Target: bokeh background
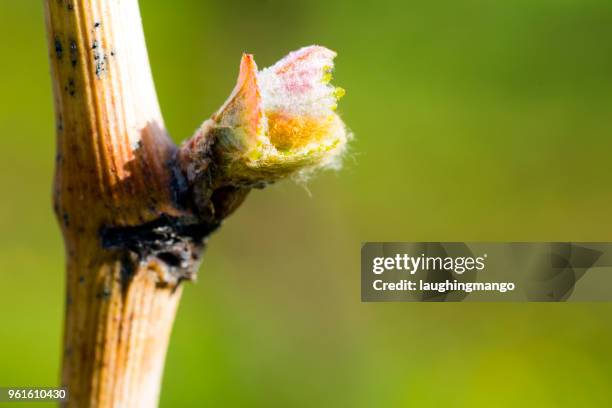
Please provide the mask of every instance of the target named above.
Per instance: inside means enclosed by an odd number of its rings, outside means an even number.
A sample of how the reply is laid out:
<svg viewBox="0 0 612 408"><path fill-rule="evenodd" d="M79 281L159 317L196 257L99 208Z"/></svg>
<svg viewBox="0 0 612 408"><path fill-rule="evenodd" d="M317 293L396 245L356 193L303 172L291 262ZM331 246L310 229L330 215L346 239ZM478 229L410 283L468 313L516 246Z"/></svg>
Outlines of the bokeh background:
<svg viewBox="0 0 612 408"><path fill-rule="evenodd" d="M161 407L215 406L309 407L516 406L563 407L612 405L612 304L361 304L359 289L359 253L361 241L409 241L612 240L612 3L608 0L456 0L296 1L177 0L141 2L153 73L168 127L178 142L187 136L222 103L233 87L242 51L254 53L261 68L271 64L290 50L316 42L338 51L335 83L348 90L339 110L356 135L342 172L322 174L305 187L286 182L254 194L212 239L197 284L187 285L171 341L161 399ZM53 113L41 0L3 1L0 5L0 279L0 385L57 385L59 374L64 291L63 248L50 204L54 149Z"/></svg>

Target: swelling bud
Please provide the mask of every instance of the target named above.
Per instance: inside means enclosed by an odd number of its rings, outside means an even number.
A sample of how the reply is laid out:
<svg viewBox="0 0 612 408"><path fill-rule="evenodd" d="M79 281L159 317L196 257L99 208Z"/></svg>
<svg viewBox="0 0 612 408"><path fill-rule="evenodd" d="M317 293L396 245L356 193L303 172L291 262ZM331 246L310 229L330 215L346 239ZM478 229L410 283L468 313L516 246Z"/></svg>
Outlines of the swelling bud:
<svg viewBox="0 0 612 408"><path fill-rule="evenodd" d="M240 188L261 187L287 177L306 179L316 170L327 168L339 169L342 155L351 136L336 111L337 102L345 91L330 84L333 60L336 55L332 50L318 46L310 46L291 53L271 67L259 71L251 54L246 54L242 56L237 84L227 100L220 108L181 149L179 160L184 171L190 181L209 173L202 181L214 180L214 187L229 186Z"/></svg>

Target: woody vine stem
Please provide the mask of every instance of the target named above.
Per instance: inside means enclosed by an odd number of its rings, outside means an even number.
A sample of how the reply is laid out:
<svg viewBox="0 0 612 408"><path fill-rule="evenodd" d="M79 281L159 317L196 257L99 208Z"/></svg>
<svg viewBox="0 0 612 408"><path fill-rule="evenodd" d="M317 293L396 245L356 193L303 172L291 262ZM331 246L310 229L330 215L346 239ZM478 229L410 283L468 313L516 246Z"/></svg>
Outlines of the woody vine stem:
<svg viewBox="0 0 612 408"><path fill-rule="evenodd" d="M343 91L329 84L335 53L323 47L313 46L294 51L270 68L259 71L251 55L243 55L237 84L226 102L179 148L169 138L161 115L151 75L137 0L45 0L47 34L49 47L57 129L57 153L53 195L54 207L65 240L67 277L62 384L69 389L68 407L153 407L157 405L166 350L183 282L194 279L207 238L243 201L252 188L260 188L286 177L304 179L320 168L337 168L350 136L334 108Z"/></svg>

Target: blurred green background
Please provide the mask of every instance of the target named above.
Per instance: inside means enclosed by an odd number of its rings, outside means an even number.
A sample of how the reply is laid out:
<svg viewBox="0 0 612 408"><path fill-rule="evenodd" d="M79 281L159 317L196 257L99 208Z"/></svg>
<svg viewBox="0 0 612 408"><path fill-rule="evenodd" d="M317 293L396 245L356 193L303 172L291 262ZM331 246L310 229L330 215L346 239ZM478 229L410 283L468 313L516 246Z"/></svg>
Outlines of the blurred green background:
<svg viewBox="0 0 612 408"><path fill-rule="evenodd" d="M348 90L339 111L357 136L342 172L322 174L305 187L286 182L254 194L212 239L197 283L187 285L168 352L161 407L215 406L310 407L508 406L568 407L612 405L612 304L360 304L359 255L361 241L482 240L490 241L569 240L612 240L612 39L612 4L609 0L415 1L289 1L178 0L141 2L153 73L168 127L178 142L187 136L222 103L234 84L241 52L253 52L260 67L272 64L288 51L314 42L338 50L335 83ZM55 131L41 0L3 1L0 5L0 144L1 158L0 241L0 385L56 385L59 375L64 289L63 248L50 203Z"/></svg>

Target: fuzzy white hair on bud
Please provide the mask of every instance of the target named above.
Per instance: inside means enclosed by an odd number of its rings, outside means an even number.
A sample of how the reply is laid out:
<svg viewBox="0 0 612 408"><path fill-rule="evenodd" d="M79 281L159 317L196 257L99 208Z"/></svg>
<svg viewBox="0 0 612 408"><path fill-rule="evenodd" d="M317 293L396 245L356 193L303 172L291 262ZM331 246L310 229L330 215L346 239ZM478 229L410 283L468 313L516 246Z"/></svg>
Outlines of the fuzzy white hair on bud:
<svg viewBox="0 0 612 408"><path fill-rule="evenodd" d="M272 66L259 71L251 55L245 54L242 58L239 77L236 86L228 99L206 125L217 137L223 159L221 166L226 174L226 178L235 180L239 184L265 184L286 177L305 178L316 170L324 168L339 168L342 155L351 136L336 111L337 102L345 91L330 84L333 63L336 53L322 46L309 46L292 52Z"/></svg>

